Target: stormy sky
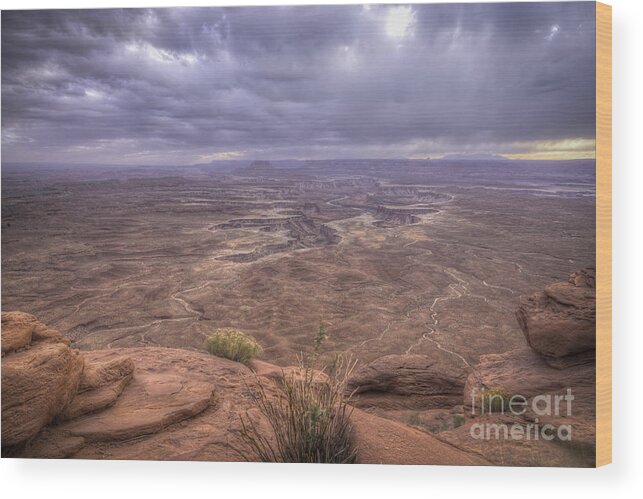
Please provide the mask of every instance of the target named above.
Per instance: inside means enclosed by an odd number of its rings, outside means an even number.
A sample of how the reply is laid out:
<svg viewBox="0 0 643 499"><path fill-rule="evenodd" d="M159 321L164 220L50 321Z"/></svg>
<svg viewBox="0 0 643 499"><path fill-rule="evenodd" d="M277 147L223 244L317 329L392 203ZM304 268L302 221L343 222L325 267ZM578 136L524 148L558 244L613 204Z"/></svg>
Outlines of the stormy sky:
<svg viewBox="0 0 643 499"><path fill-rule="evenodd" d="M2 13L2 161L186 164L223 159L340 158L421 158L453 153L494 153L516 158L557 159L594 157L595 17L593 2L565 3L332 6L108 10L6 11Z"/></svg>

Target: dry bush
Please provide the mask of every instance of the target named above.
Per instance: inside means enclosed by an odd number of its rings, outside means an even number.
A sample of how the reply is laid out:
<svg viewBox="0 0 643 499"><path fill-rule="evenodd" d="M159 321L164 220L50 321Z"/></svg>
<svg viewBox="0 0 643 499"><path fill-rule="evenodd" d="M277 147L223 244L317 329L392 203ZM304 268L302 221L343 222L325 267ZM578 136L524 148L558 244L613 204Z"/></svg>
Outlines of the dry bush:
<svg viewBox="0 0 643 499"><path fill-rule="evenodd" d="M480 395L480 402L482 411L485 412L504 413L509 410L509 406L512 395L508 391L500 387L495 388L489 388L482 391Z"/></svg>
<svg viewBox="0 0 643 499"><path fill-rule="evenodd" d="M217 330L205 340L205 347L210 354L243 363L247 365L251 359L262 351L261 347L254 338L238 330L231 328L222 328Z"/></svg>
<svg viewBox="0 0 643 499"><path fill-rule="evenodd" d="M268 462L313 463L353 463L356 458L356 450L353 442L350 416L352 409L348 404L350 397L346 395L347 382L356 363L349 360L345 362L342 357L337 357L331 366L320 372L305 364L302 356L299 372L283 373L283 380L277 395L268 393L263 383L257 377L257 388L253 391L257 408L268 422L272 431L272 435L265 435L260 432L257 426L248 416L241 418L242 436L255 455L251 457L244 455L247 460L257 459Z"/></svg>

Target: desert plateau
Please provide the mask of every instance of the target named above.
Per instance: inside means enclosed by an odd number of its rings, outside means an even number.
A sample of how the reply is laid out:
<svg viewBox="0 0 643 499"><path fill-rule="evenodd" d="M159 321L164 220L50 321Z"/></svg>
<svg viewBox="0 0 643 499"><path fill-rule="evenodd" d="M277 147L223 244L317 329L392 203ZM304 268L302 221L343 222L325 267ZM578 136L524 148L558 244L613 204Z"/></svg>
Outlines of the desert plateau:
<svg viewBox="0 0 643 499"><path fill-rule="evenodd" d="M586 448L557 449L555 444L540 442L506 451L472 449L462 434L470 419L466 413L468 377L485 369L485 362L530 363L549 391L565 384L565 372L550 367L530 350L516 315L525 297L569 276L575 270L593 266L593 162L554 163L445 161L267 162L194 166L181 169L95 167L80 170L60 167L4 169L2 205L2 310L22 310L70 339L70 346L96 362L131 356L143 384L159 362L163 371L197 385L204 380L225 378L235 389L214 382L202 388L201 402L221 392L239 412L241 382L246 366L213 360L204 353L203 342L217 328L237 328L254 337L264 349L255 370L275 372L296 364L299 354L311 351L318 324L323 323L328 334L320 355L328 361L338 353L353 355L358 364L349 384L361 418L373 417L404 432L422 431L431 445L455 447L464 461L532 465L552 460L552 447L559 462L586 466L593 458ZM131 434L89 437L111 443L81 448L78 458L100 450L110 457L230 459L218 438L215 452L200 448L191 453L150 453L161 437L154 434L130 445ZM179 423L168 422L162 438L190 427L190 418L213 410L200 408ZM441 457L419 454L419 462L441 463ZM538 322L538 328L557 327L555 318ZM378 449L370 459L394 463ZM510 374L507 379L487 385L515 383ZM233 428L239 423L227 413L226 420ZM581 343L575 354L594 348ZM530 311L521 319L525 332Z"/></svg>

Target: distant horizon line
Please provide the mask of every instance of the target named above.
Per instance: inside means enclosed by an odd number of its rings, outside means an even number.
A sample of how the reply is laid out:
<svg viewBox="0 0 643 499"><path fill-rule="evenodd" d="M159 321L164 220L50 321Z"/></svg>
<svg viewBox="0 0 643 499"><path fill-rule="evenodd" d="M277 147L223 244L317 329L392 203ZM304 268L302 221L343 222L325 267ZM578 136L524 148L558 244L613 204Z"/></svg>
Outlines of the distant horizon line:
<svg viewBox="0 0 643 499"><path fill-rule="evenodd" d="M447 155L439 157L415 158L402 157L380 158L309 158L305 159L297 158L290 158L268 159L262 158L232 159L217 159L203 162L179 164L145 163L117 163L69 162L61 162L0 160L0 165L24 165L77 166L89 165L100 166L112 166L161 167L186 167L205 166L218 163L250 163L262 161L271 162L323 162L336 161L341 162L356 161L365 162L370 161L374 162L397 161L427 162L432 161L482 161L503 163L504 162L530 162L534 163L565 162L569 163L576 162L595 162L596 158L537 159L511 158L500 155L485 157L466 157L466 155Z"/></svg>

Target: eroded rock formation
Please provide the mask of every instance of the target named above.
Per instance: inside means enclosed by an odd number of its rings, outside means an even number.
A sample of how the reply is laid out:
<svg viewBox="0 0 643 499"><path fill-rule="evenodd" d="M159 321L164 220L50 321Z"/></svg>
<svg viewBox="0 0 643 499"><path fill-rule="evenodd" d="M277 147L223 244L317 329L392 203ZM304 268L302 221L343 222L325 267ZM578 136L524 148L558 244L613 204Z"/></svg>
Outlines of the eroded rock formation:
<svg viewBox="0 0 643 499"><path fill-rule="evenodd" d="M468 453L475 453L497 465L536 466L593 466L595 458L595 269L583 269L570 275L568 282L557 283L546 286L544 291L523 299L516 313L519 324L527 341L523 349L482 356L477 364L467 371L437 350L431 355L391 355L380 358L358 370L351 379L350 388L354 393L354 403L386 417L435 431L438 438ZM484 392L502 394L505 405L502 411L490 411L484 400ZM549 425L548 436L563 427L573 433L569 440L543 438L541 432L544 425ZM511 410L507 404L513 395L524 401L524 409ZM515 426L522 438L516 438L502 432ZM479 438L478 428L492 431ZM542 410L534 410L535 399ZM428 425L437 419L441 424Z"/></svg>
<svg viewBox="0 0 643 499"><path fill-rule="evenodd" d="M34 316L19 312L2 313L2 442L3 454L17 452L49 424L71 419L103 409L113 404L131 378L134 368L133 363L128 358L106 363L88 363L86 358L77 350L70 348L68 339L36 320Z"/></svg>
<svg viewBox="0 0 643 499"><path fill-rule="evenodd" d="M375 217L377 220L374 225L381 228L385 228L418 223L422 220L418 215L437 213L439 210L427 207L411 208L405 208L401 207L397 208L386 207L381 205L376 208Z"/></svg>
<svg viewBox="0 0 643 499"><path fill-rule="evenodd" d="M316 247L337 244L341 239L335 230L325 224L321 224L302 213L301 215L291 216L284 218L252 218L236 219L217 225L215 229L220 230L244 228L256 228L265 232L276 232L281 231L286 234L287 239L284 243L266 244L247 253L236 253L220 257L220 259L238 262L248 262L255 261L263 257L290 250Z"/></svg>
<svg viewBox="0 0 643 499"><path fill-rule="evenodd" d="M27 314L3 313L3 347L8 347L2 361L2 456L55 458L239 461L252 455L240 435L242 415L258 421L259 427L269 433L269 424L260 417L249 393L253 384L260 378L271 393L278 388L281 369L264 362L257 362L254 372L242 364L202 353L177 349L151 347L80 352L70 348L66 339ZM427 433L401 423L384 419L356 408L351 415L359 463L476 465L489 463L478 455L459 450ZM58 389L51 389L52 380L41 375L39 364L52 357L49 349L56 349L56 357L65 368L49 370ZM22 396L20 392L27 384L33 393L41 394L47 405ZM27 363L20 359L26 354L35 362Z"/></svg>
<svg viewBox="0 0 643 499"><path fill-rule="evenodd" d="M543 292L535 294L522 301L516 314L528 344L523 350L483 356L468 377L464 393L465 424L453 430L441 433L440 437L464 450L480 453L496 464L509 464L529 466L593 466L595 458L595 377L595 269L584 269L570 274L569 281L546 286ZM476 440L471 437L473 425L517 425L525 432L530 431L531 438L518 441L491 439ZM501 390L506 399L515 395L526 398L523 414L522 406L513 412L507 405L502 413L490 413L480 397L485 390ZM552 425L549 434L556 433L561 427L570 432L570 438L543 439L540 432L545 425Z"/></svg>
<svg viewBox="0 0 643 499"><path fill-rule="evenodd" d="M353 393L355 404L366 407L373 406L393 408L424 408L451 407L461 403L467 373L454 361L453 357L439 353L431 357L424 355L390 355L381 357L357 370L350 379L349 391Z"/></svg>
<svg viewBox="0 0 643 499"><path fill-rule="evenodd" d="M70 348L66 339L50 330L35 320L33 316L20 313L2 313L2 448L17 446L31 439L44 427L56 418L73 400L77 392L84 366L84 360L77 351Z"/></svg>
<svg viewBox="0 0 643 499"><path fill-rule="evenodd" d="M583 363L584 358L593 359L595 349L596 294L595 285L595 269L584 269L570 275L568 282L562 282L549 285L541 292L533 294L522 302L516 313L517 318L529 346L543 357L545 361L554 367L563 367L571 363Z"/></svg>
<svg viewBox="0 0 643 499"><path fill-rule="evenodd" d="M571 275L568 282L551 285L522 301L516 315L527 341L524 349L481 357L477 365L466 369L453 356L438 350L432 355L387 355L359 368L349 381L355 408L351 416L358 453L358 462L409 464L487 464L537 466L593 466L595 457L595 294L593 269L584 269ZM252 370L241 364L197 352L156 347L80 352L71 348L68 340L27 313L2 313L2 456L239 461L250 452L240 435L242 414L252 418L269 433L269 425L258 413L249 393L254 382L263 379L272 390L279 390L281 376L297 368L281 368L258 360ZM505 438L472 438L476 426L519 427L524 434L536 425L550 425L553 432L566 425L574 431L570 441L530 438L517 441ZM480 394L488 390L499 390L507 396L519 395L526 400L524 412L482 412ZM573 411L563 402L561 410L542 415L532 404L537 397L553 400L566 394L573 393ZM422 426L407 420L410 415L447 424L434 435L412 426Z"/></svg>

